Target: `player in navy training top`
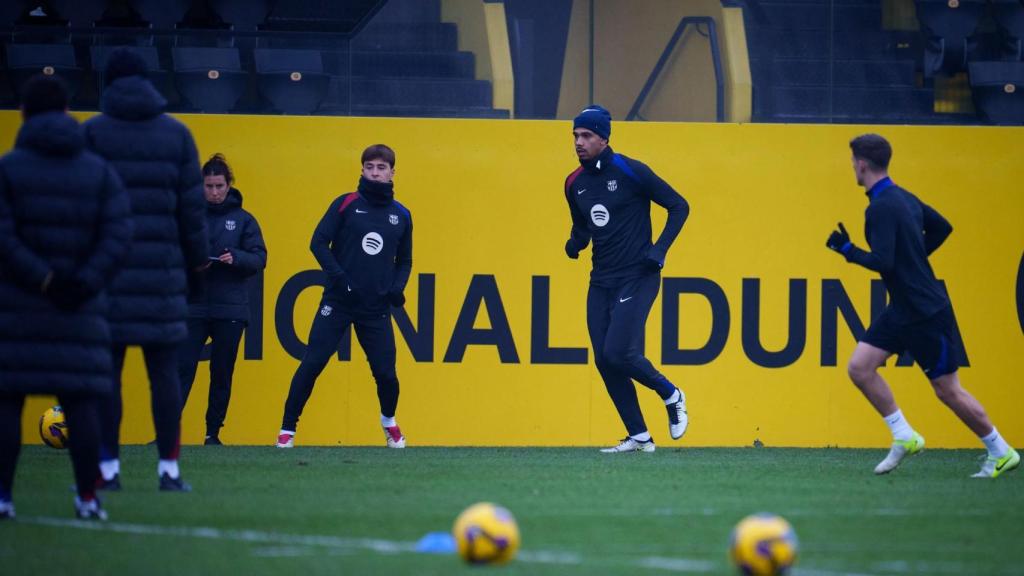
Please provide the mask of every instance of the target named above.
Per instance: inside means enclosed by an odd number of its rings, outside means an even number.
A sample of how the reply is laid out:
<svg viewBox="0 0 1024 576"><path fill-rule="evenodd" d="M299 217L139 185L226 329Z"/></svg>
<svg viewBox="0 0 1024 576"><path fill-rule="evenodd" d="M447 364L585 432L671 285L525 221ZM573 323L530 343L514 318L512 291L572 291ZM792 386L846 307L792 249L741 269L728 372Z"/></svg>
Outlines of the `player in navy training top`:
<svg viewBox="0 0 1024 576"><path fill-rule="evenodd" d="M891 428L894 443L886 458L875 467L875 474L884 474L893 470L908 456L919 453L924 448L924 438L911 427L896 403L890 387L877 372L890 356L909 351L931 382L936 394L986 445L988 456L980 471L973 477L994 478L1019 466L1020 456L1007 443L992 424L981 404L961 386L957 374L959 357L962 351L952 307L944 289L933 273L927 257L940 247L952 231L952 226L935 210L893 182L887 174L892 152L891 145L877 134L866 134L851 140L852 162L858 185L866 189L869 202L865 215L865 234L871 251L865 251L853 245L843 224L829 236L827 246L845 256L847 260L881 274L891 301L881 315L873 321L852 355L848 368L850 377Z"/></svg>
<svg viewBox="0 0 1024 576"><path fill-rule="evenodd" d="M608 144L611 131L611 119L608 110L592 104L574 119L573 131L576 151L582 166L567 177L564 190L572 221L571 235L565 246L566 255L574 259L589 243L593 243L592 270L587 302L587 322L597 367L627 432L627 436L616 446L601 451L608 453L631 452L654 452L655 446L643 418L633 380L655 391L666 404L671 438L678 439L685 433L688 423L684 394L653 366L642 354L646 319L660 288L660 273L668 250L681 229L689 213L689 205L676 191L644 164L614 152ZM665 228L653 245L650 212L652 201L669 211Z"/></svg>
<svg viewBox="0 0 1024 576"><path fill-rule="evenodd" d="M318 377L335 351L343 335L350 325L354 325L357 338L367 356L377 387L382 426L388 448L405 448L405 439L395 419L400 385L396 373L396 350L390 309L405 305L404 291L412 267L412 221L410 211L394 199L393 183L395 156L392 148L379 144L367 148L362 154L362 172L357 191L343 195L334 200L314 231L310 248L328 278L318 312L314 318L306 351L291 383L277 444L281 448L292 448L298 420Z"/></svg>

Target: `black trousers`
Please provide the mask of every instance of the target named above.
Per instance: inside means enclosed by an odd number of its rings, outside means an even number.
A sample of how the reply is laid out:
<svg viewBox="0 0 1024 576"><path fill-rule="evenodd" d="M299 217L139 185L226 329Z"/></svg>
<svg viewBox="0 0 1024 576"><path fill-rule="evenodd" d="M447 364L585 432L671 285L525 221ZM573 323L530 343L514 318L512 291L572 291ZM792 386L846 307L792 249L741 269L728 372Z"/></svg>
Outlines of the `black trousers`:
<svg viewBox="0 0 1024 576"><path fill-rule="evenodd" d="M182 343L179 353L179 375L182 411L186 404L193 384L201 354L208 338L211 340L211 351L209 363L210 382L206 420L206 435L216 437L224 423L230 400L234 369L240 342L245 326L242 321L202 318L189 318L188 323L188 338Z"/></svg>
<svg viewBox="0 0 1024 576"><path fill-rule="evenodd" d="M99 394L58 394L58 401L64 411L69 431L68 446L73 466L76 486L79 497L86 499L94 497L99 458L99 423L97 411ZM0 392L0 497L12 495L16 467L21 445L21 419L26 395L17 393Z"/></svg>
<svg viewBox="0 0 1024 576"><path fill-rule="evenodd" d="M393 329L389 313L368 317L356 317L333 302L325 300L321 304L312 324L307 347L302 360L292 379L282 422L282 429L294 431L305 405L309 398L316 380L334 354L343 335L350 325L354 325L358 342L366 354L376 384L381 414L388 417L395 416L399 394L399 383L396 373L396 350Z"/></svg>
<svg viewBox="0 0 1024 576"><path fill-rule="evenodd" d="M610 397L630 436L648 431L638 401L633 379L656 392L666 401L675 392L675 386L644 357L644 335L647 318L660 288L660 274L655 273L626 281L617 286L608 288L591 286L588 293L587 306L587 323L596 363Z"/></svg>
<svg viewBox="0 0 1024 576"><path fill-rule="evenodd" d="M181 405L177 358L179 343L142 344L142 349L150 385L151 397L151 407L156 435L157 446L160 459L177 460L180 452L180 419ZM106 460L119 458L119 440L122 415L122 374L127 344L115 344L112 348L114 371L112 393L100 401L101 459Z"/></svg>

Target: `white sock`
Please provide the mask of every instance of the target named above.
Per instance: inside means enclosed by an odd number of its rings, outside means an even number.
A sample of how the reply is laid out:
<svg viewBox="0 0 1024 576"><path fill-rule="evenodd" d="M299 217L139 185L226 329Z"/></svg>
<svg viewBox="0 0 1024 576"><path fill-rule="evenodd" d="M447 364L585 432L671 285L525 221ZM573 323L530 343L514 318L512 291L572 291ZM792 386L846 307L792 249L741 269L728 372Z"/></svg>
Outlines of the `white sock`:
<svg viewBox="0 0 1024 576"><path fill-rule="evenodd" d="M397 426L397 423L395 417L387 417L381 414L380 420L382 426L386 428L391 427Z"/></svg>
<svg viewBox="0 0 1024 576"><path fill-rule="evenodd" d="M913 438L913 430L903 415L901 410L899 410L883 418L893 434L893 440L900 441L905 441Z"/></svg>
<svg viewBox="0 0 1024 576"><path fill-rule="evenodd" d="M284 434L288 434L293 436L295 435L295 431L292 431L281 429L279 433L279 435Z"/></svg>
<svg viewBox="0 0 1024 576"><path fill-rule="evenodd" d="M158 463L158 477L162 476L166 473L173 479L179 478L179 468L177 460L164 460L160 459Z"/></svg>
<svg viewBox="0 0 1024 576"><path fill-rule="evenodd" d="M985 445L990 455L996 458L1003 458L1009 451L1010 447L994 426L992 430L987 436L981 437L980 438Z"/></svg>
<svg viewBox="0 0 1024 576"><path fill-rule="evenodd" d="M674 404L680 400L680 398L684 398L681 391L677 387L673 394L669 398L664 401L666 405Z"/></svg>
<svg viewBox="0 0 1024 576"><path fill-rule="evenodd" d="M646 431L639 434L631 435L631 438L637 441L642 442L646 442L651 440L651 435Z"/></svg>
<svg viewBox="0 0 1024 576"><path fill-rule="evenodd" d="M114 459L101 461L99 465L101 474L104 480L109 481L119 474L119 459Z"/></svg>

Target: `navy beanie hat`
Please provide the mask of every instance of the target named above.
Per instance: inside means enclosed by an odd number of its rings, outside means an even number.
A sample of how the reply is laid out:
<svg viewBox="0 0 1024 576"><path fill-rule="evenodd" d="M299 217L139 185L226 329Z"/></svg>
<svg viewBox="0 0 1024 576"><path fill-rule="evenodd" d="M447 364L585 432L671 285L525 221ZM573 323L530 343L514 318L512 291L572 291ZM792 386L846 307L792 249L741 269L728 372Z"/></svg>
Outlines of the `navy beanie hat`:
<svg viewBox="0 0 1024 576"><path fill-rule="evenodd" d="M126 48L119 48L111 53L108 59L104 75L104 82L106 86L110 85L116 80L123 77L136 76L147 77L148 67L144 59L136 52Z"/></svg>
<svg viewBox="0 0 1024 576"><path fill-rule="evenodd" d="M580 128L584 128L589 130L606 140L610 139L611 129L611 115L609 111L600 105L592 104L587 107L574 118L573 129Z"/></svg>

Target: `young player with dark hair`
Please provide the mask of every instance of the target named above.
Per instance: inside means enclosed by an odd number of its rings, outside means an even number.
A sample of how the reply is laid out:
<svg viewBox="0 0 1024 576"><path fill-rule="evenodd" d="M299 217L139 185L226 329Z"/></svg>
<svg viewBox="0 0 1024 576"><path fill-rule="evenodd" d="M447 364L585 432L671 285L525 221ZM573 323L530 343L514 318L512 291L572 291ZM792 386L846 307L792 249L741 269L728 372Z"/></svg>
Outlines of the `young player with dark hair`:
<svg viewBox="0 0 1024 576"><path fill-rule="evenodd" d="M328 278L318 312L315 316L304 356L292 379L276 446L280 448L293 447L297 423L317 379L334 353L345 331L352 326L367 357L376 382L381 422L388 448L405 448L405 439L395 419L400 385L396 373L396 350L390 308L404 306L404 291L412 267L412 221L410 211L394 199L395 154L391 148L378 144L369 147L362 153L358 191L344 194L334 200L314 231L310 248Z"/></svg>
<svg viewBox="0 0 1024 576"><path fill-rule="evenodd" d="M576 152L581 166L566 178L564 189L572 220L571 235L565 246L566 255L576 260L580 251L593 241L592 271L587 303L587 322L597 367L628 434L617 446L601 450L607 453L642 451L654 452L655 445L644 421L633 380L655 391L666 404L670 435L674 440L682 437L688 425L685 395L652 365L643 353L645 324L661 283L660 273L670 246L682 228L689 214L689 206L685 199L643 163L614 152L608 144L611 132L611 114L601 106L591 105L574 118L573 131ZM668 210L668 220L658 240L652 244L651 201Z"/></svg>
<svg viewBox="0 0 1024 576"><path fill-rule="evenodd" d="M952 225L935 210L893 182L887 173L893 150L887 140L876 134L866 134L851 140L852 162L857 184L866 190L869 201L865 214L865 234L871 251L863 250L853 245L843 224L827 238L827 247L845 256L847 261L880 273L891 300L881 315L873 321L853 352L848 368L850 378L884 419L894 436L889 454L874 468L877 475L895 470L906 457L919 453L925 446L924 438L912 428L895 401L892 391L877 371L891 355L909 351L930 381L937 396L983 441L989 456L975 477L994 478L1019 466L1020 456L1001 436L989 419L982 405L961 386L957 372L960 347L952 305L932 269L927 257L941 246L952 231Z"/></svg>
<svg viewBox="0 0 1024 576"><path fill-rule="evenodd" d="M72 431L68 444L76 481L75 513L82 519L106 519L106 515L94 491L99 458L99 424L96 403L110 391L111 353L106 299L103 292L128 252L132 231L129 200L113 167L86 149L79 124L66 113L68 97L62 82L54 77L40 75L30 79L22 89L24 121L12 151L0 159L0 520L14 517L13 488L15 469L21 446L21 424L25 397L29 394L56 394Z"/></svg>
<svg viewBox="0 0 1024 576"><path fill-rule="evenodd" d="M224 424L230 399L234 368L242 335L249 321L249 279L266 267L267 251L260 227L254 216L242 208L242 193L233 186L234 176L223 154L215 154L202 166L209 245L208 257L211 263L199 290L189 295L188 336L181 346L179 357L179 375L183 410L188 399L202 351L208 338L212 343L209 365L210 381L204 445L222 445L218 432Z"/></svg>

